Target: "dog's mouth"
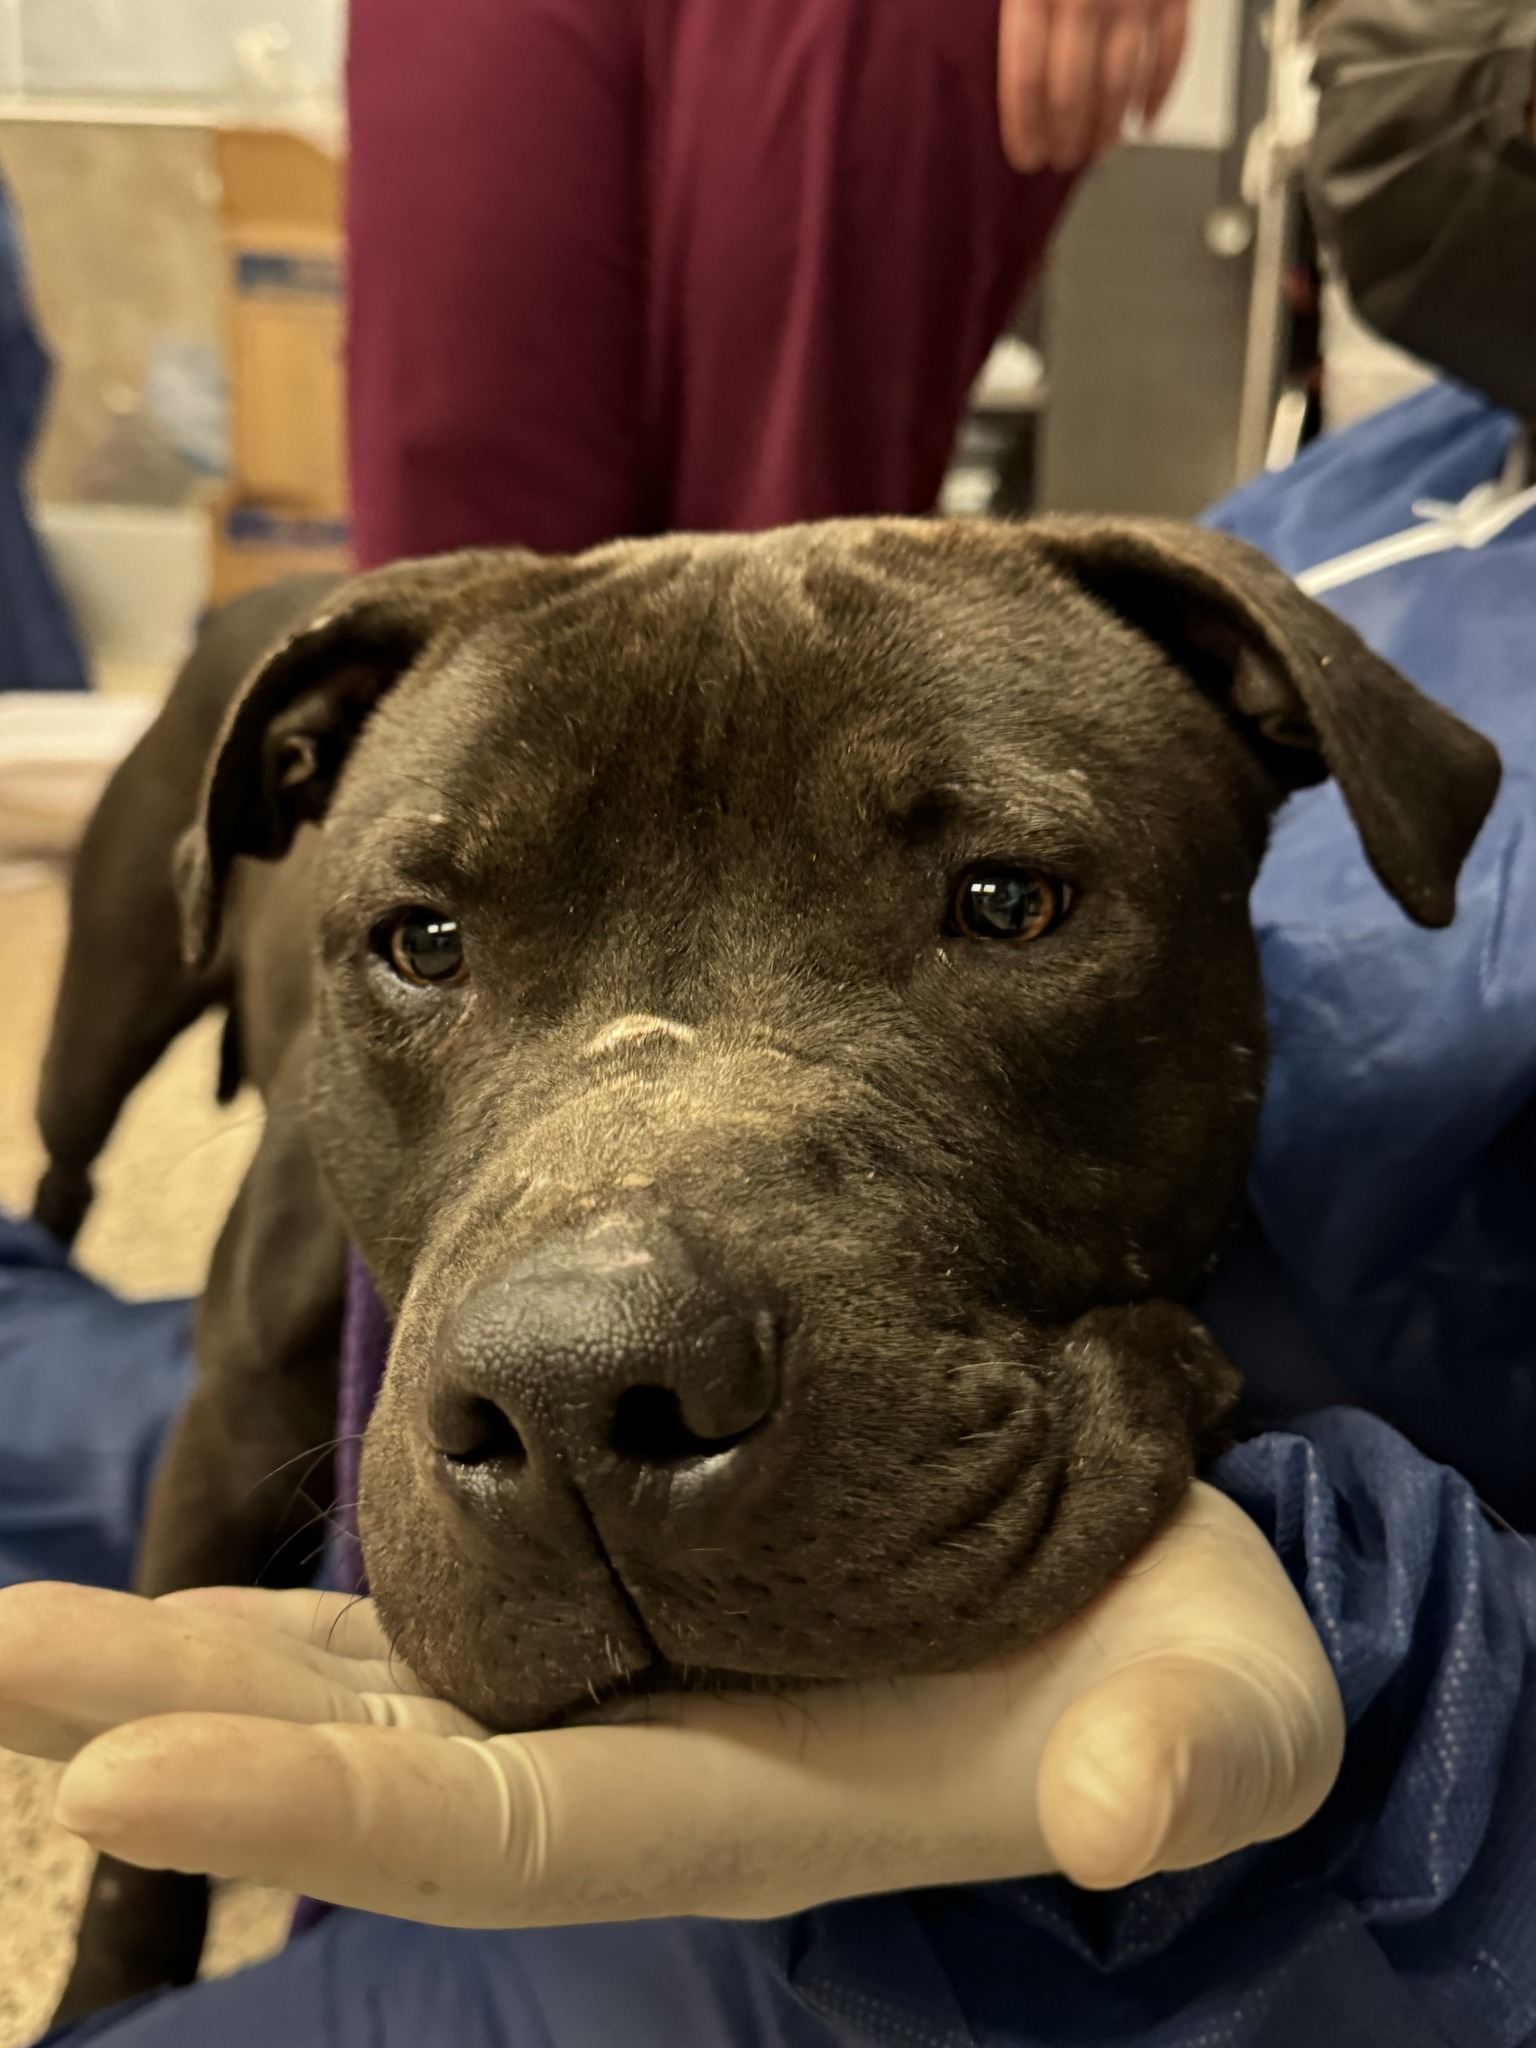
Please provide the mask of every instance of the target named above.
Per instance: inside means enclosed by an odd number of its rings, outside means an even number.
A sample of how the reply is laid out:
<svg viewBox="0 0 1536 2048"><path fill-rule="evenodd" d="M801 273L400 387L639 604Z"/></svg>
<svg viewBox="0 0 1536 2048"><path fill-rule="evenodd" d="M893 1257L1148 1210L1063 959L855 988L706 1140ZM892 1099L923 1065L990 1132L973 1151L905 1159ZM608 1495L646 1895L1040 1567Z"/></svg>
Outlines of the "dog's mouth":
<svg viewBox="0 0 1536 2048"><path fill-rule="evenodd" d="M593 1687L589 1698L552 1716L548 1725L566 1727L636 1723L658 1718L658 1703L663 1699L685 1695L717 1695L735 1693L775 1694L799 1691L813 1682L785 1676L772 1677L676 1663L658 1651L652 1662L604 1686Z"/></svg>
<svg viewBox="0 0 1536 2048"><path fill-rule="evenodd" d="M584 1695L550 1711L544 1725L551 1727L634 1723L667 1718L663 1701L689 1695L726 1695L783 1696L857 1677L895 1676L889 1673L745 1669L680 1659L663 1648L640 1600L631 1589L603 1539L595 1517L583 1499L581 1509L594 1554L600 1559L615 1602L623 1611L633 1632L634 1662L626 1669L587 1677ZM1049 1536L1061 1512L1068 1487L1067 1469L1058 1468L1033 1509L1026 1548L1032 1557Z"/></svg>
<svg viewBox="0 0 1536 2048"><path fill-rule="evenodd" d="M811 1681L778 1674L767 1676L677 1660L661 1648L641 1606L615 1562L586 1500L576 1495L595 1555L601 1560L615 1599L626 1615L645 1657L626 1671L588 1685L588 1697L551 1716L550 1725L572 1726L639 1721L653 1717L657 1699L682 1694L791 1691Z"/></svg>
<svg viewBox="0 0 1536 2048"><path fill-rule="evenodd" d="M1062 1330L985 1326L940 1334L943 1371L905 1371L910 1400L881 1406L854 1370L866 1357L832 1316L813 1356L822 1376L800 1403L782 1402L759 1427L698 1442L696 1415L663 1388L614 1404L620 1428L644 1425L640 1444L589 1434L571 1449L555 1427L607 1426L613 1411L597 1398L549 1416L529 1395L528 1458L477 1492L474 1445L421 1428L415 1390L439 1364L434 1353L374 1424L362 1506L381 1611L422 1682L501 1730L676 1719L678 1701L750 1695L765 1700L973 1666L1045 1634L1090 1597L1154 1528L1189 1469L1161 1347L1194 1345L1183 1310L1135 1307ZM698 1455L699 1485L678 1483Z"/></svg>

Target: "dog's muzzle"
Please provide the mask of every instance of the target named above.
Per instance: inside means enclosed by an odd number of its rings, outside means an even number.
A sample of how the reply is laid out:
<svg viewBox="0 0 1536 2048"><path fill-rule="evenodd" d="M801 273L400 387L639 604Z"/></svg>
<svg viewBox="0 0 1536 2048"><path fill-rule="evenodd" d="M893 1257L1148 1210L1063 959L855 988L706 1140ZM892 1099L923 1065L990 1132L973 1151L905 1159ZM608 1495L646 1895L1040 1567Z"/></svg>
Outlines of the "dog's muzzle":
<svg viewBox="0 0 1536 2048"><path fill-rule="evenodd" d="M600 1533L621 1526L632 1539L686 1504L692 1522L716 1494L734 1493L746 1467L760 1463L782 1395L786 1319L783 1306L768 1287L742 1287L710 1272L704 1259L659 1222L614 1218L552 1242L475 1287L445 1319L421 1409L421 1449L458 1508L488 1536L536 1529L556 1495L577 1492Z"/></svg>

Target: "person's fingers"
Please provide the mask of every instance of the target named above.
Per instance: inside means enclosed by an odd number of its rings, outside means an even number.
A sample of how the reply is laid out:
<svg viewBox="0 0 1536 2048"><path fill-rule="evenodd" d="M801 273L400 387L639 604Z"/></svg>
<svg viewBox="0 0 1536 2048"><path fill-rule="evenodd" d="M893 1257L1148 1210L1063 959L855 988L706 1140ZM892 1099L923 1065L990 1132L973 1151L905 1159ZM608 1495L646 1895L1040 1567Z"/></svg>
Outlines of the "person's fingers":
<svg viewBox="0 0 1536 2048"><path fill-rule="evenodd" d="M0 1592L0 1744L63 1759L101 1731L145 1717L188 1709L261 1714L285 1720L334 1722L370 1718L356 1683L362 1677L372 1692L389 1690L385 1668L334 1658L243 1622L236 1616L85 1587L36 1584Z"/></svg>
<svg viewBox="0 0 1536 2048"><path fill-rule="evenodd" d="M1051 1732L1042 1761L1037 1797L1042 1830L1062 1868L1082 1885L1115 1886L1157 1869L1188 1867L1299 1826L1322 1802L1337 1775L1346 1731L1337 1681L1299 1597L1261 1531L1231 1501L1198 1482L1173 1520L1079 1621L1105 1652L1104 1676L1080 1690Z"/></svg>
<svg viewBox="0 0 1536 2048"><path fill-rule="evenodd" d="M379 1727L450 1737L484 1740L491 1734L483 1723L449 1702L423 1693L389 1690L381 1692L361 1691L357 1696L363 1711L359 1718Z"/></svg>
<svg viewBox="0 0 1536 2048"><path fill-rule="evenodd" d="M201 1588L160 1596L155 1605L216 1616L242 1627L256 1627L290 1639L296 1647L321 1653L324 1657L387 1665L393 1658L392 1644L377 1616L372 1600L360 1596L303 1589L268 1591L253 1588L222 1586ZM416 1683L403 1664L394 1659L392 1668L401 1676L404 1689L416 1689Z"/></svg>
<svg viewBox="0 0 1536 2048"><path fill-rule="evenodd" d="M249 1646L261 1642L274 1654L302 1665L326 1679L361 1693L422 1695L423 1687L403 1660L397 1655L369 1599L300 1589L279 1592L233 1587L194 1589L160 1597L154 1605L183 1613L200 1628L227 1635ZM219 1701L206 1702L212 1712L220 1709Z"/></svg>
<svg viewBox="0 0 1536 2048"><path fill-rule="evenodd" d="M1096 157L1105 153L1117 144L1141 74L1146 44L1146 28L1138 12L1121 12L1110 22L1104 38L1100 69L1100 107L1098 127L1090 142L1090 153Z"/></svg>
<svg viewBox="0 0 1536 2048"><path fill-rule="evenodd" d="M148 1721L104 1735L74 1760L59 1789L58 1818L100 1848L145 1865L247 1876L353 1906L450 1924L492 1926L699 1913L766 1918L868 1890L1040 1873L1052 1866L1035 1817L1034 1786L1045 1736L1079 1677L1070 1647L1059 1659L900 1686L836 1688L795 1697L669 1700L666 1723L579 1727L480 1741L446 1740L408 1728L296 1727L198 1713Z"/></svg>
<svg viewBox="0 0 1536 2048"><path fill-rule="evenodd" d="M1100 103L1099 77L1100 47L1105 25L1100 0L1057 0L1053 13L1046 86L1049 162L1058 172L1073 169L1086 162L1097 129Z"/></svg>
<svg viewBox="0 0 1536 2048"><path fill-rule="evenodd" d="M832 1687L778 1698L689 1696L648 1702L649 1725L598 1725L484 1740L445 1740L439 1731L473 1727L440 1703L386 1689L378 1699L343 1687L348 1725L305 1726L224 1713L174 1713L108 1732L82 1750L62 1781L59 1818L97 1845L138 1863L261 1878L345 1903L452 1924L495 1926L681 1913L769 1916L861 1891L1028 1875L1064 1865L1080 1882L1103 1884L1206 1859L1297 1824L1321 1799L1337 1768L1343 1729L1337 1685L1299 1599L1263 1534L1227 1499L1197 1484L1167 1526L1087 1612L1042 1644L983 1671L895 1684ZM325 1680L288 1659L289 1682ZM208 1682L189 1704L219 1704Z"/></svg>
<svg viewBox="0 0 1536 2048"><path fill-rule="evenodd" d="M1035 172L1046 164L1049 142L1046 118L1045 95L1052 0L1001 0L999 19L998 86L1000 132L1005 155L1016 172Z"/></svg>
<svg viewBox="0 0 1536 2048"><path fill-rule="evenodd" d="M0 1698L0 1749L53 1762L66 1762L100 1731L100 1725L58 1709L32 1706Z"/></svg>
<svg viewBox="0 0 1536 2048"><path fill-rule="evenodd" d="M483 1736L488 1732L480 1722L450 1703L427 1694L412 1671L396 1653L369 1598L299 1589L276 1592L236 1587L196 1589L160 1597L155 1606L202 1617L247 1648L263 1638L291 1660L301 1663L332 1687L340 1686L355 1697L361 1711L349 1710L345 1718L445 1735ZM175 1711L223 1711L219 1700L186 1699ZM334 1700L333 1690L315 1691L317 1706ZM319 1712L310 1719L334 1718Z"/></svg>
<svg viewBox="0 0 1536 2048"><path fill-rule="evenodd" d="M1141 95L1141 112L1147 122L1154 120L1162 107L1175 80L1184 53L1188 24L1188 0L1164 0L1150 30L1151 54L1144 88Z"/></svg>
<svg viewBox="0 0 1536 2048"><path fill-rule="evenodd" d="M1105 1889L1122 1886L1152 1873L1204 1864L1242 1846L1288 1833L1311 1817L1331 1789L1342 1753L1343 1723L1289 1674L1228 1669L1206 1660L1172 1657L1125 1670L1066 1711L1047 1744L1038 1790L1041 1827L1062 1871L1080 1886Z"/></svg>
<svg viewBox="0 0 1536 2048"><path fill-rule="evenodd" d="M0 1747L53 1760L66 1760L111 1722L112 1716L98 1711L94 1666L104 1644L111 1641L130 1613L137 1619L145 1605L128 1595L52 1582L32 1582L0 1590Z"/></svg>

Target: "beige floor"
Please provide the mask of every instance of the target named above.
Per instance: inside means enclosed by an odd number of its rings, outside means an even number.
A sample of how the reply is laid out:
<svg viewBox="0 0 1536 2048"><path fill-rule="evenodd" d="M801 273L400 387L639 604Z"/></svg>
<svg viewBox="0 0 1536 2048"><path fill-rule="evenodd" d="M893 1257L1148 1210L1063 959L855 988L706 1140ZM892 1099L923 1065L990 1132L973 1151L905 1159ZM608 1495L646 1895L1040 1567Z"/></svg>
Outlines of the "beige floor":
<svg viewBox="0 0 1536 2048"><path fill-rule="evenodd" d="M100 1169L98 1199L79 1243L79 1259L90 1271L124 1292L142 1297L196 1291L212 1242L253 1146L260 1112L246 1099L221 1112L212 1101L217 1028L212 1018L186 1036L131 1102ZM0 2048L19 2048L39 2033L62 1980L88 1859L84 1846L51 1825L53 1767L0 1757ZM36 1069L45 1036L64 935L64 888L57 874L44 866L0 862L0 933L3 937L4 997L0 1002L0 1205L26 1210L41 1158L31 1118ZM290 1903L280 1895L236 1885L217 1900L208 1967L215 1972L238 1967L280 1944Z"/></svg>

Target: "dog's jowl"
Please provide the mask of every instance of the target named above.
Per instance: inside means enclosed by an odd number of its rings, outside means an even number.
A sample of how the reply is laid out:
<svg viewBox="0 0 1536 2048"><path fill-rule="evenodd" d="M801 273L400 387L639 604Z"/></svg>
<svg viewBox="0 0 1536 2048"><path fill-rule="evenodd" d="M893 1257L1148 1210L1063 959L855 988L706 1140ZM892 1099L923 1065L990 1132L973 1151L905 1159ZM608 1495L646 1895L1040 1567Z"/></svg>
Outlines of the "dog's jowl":
<svg viewBox="0 0 1536 2048"><path fill-rule="evenodd" d="M160 835L175 832L190 964L169 970L154 1023L121 1021L139 1067L200 1002L230 1005L232 1055L268 1096L268 1138L222 1243L203 1316L200 1389L161 1474L146 1552L146 1586L272 1570L296 1511L264 1475L327 1436L345 1243L356 1243L396 1320L393 1354L364 1448L361 1530L374 1594L403 1654L427 1684L503 1729L542 1724L649 1687L778 1683L959 1668L1050 1629L1094 1593L1171 1509L1231 1410L1235 1376L1187 1306L1239 1205L1264 1075L1263 1003L1247 902L1273 811L1290 789L1336 775L1379 879L1421 923L1440 924L1498 778L1494 753L1241 543L1169 524L1054 519L1018 527L889 521L621 544L572 561L480 552L378 572L332 593L235 694L220 736L185 748ZM76 961L43 1107L55 1200L76 1210L114 1101L71 1106L69 1043L104 1006ZM131 760L82 863L79 900L135 825ZM170 875L143 882L167 926Z"/></svg>

